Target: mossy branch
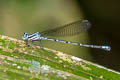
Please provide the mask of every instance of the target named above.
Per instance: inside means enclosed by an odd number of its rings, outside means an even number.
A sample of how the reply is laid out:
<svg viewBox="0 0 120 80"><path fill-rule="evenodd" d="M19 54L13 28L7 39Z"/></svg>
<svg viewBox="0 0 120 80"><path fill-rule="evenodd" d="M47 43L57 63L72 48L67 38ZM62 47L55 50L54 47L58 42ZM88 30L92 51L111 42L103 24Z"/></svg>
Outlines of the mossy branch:
<svg viewBox="0 0 120 80"><path fill-rule="evenodd" d="M28 47L25 43L26 42L12 38L6 36L0 35L0 79L7 80L27 80L31 79L36 80L64 80L62 79L71 80L120 80L120 73L110 69L108 69L104 67L87 61L76 57L74 56L68 55L62 52L46 48L41 48L38 46L33 45Z"/></svg>

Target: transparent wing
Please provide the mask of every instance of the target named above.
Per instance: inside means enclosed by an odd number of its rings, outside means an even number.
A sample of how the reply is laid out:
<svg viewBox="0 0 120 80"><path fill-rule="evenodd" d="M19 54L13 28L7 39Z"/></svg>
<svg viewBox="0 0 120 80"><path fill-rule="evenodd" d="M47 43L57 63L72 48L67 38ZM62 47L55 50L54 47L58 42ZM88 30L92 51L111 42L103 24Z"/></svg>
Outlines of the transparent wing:
<svg viewBox="0 0 120 80"><path fill-rule="evenodd" d="M81 21L76 21L72 23L59 27L58 27L54 29L48 30L41 32L40 31L41 35L50 36L71 36L76 35L89 29L91 26L90 22L87 20L79 20Z"/></svg>

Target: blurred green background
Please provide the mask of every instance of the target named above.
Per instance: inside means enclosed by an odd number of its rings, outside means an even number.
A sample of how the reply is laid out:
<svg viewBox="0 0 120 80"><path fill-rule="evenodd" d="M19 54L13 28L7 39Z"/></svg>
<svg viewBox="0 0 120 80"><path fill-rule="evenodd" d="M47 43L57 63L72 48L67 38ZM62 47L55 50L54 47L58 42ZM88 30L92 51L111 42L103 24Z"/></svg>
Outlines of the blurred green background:
<svg viewBox="0 0 120 80"><path fill-rule="evenodd" d="M17 38L17 39L21 39L22 34L25 32L31 33L35 32L39 32L61 26L62 25L70 23L74 21L80 20L83 19L88 19L92 24L92 25L91 29L87 32L82 33L76 36L70 37L53 37L51 38L55 38L77 42L93 44L100 45L110 45L113 49L109 52L104 51L99 49L93 49L76 46L62 43L59 43L47 41L43 41L42 43L44 47L46 47L61 51L88 60L105 66L109 68L116 69L114 70L120 71L120 53L119 48L120 42L119 44L120 38L120 25L119 27L120 19L120 1L116 0L98 0L100 1L94 0L0 0L0 34L1 34Z"/></svg>

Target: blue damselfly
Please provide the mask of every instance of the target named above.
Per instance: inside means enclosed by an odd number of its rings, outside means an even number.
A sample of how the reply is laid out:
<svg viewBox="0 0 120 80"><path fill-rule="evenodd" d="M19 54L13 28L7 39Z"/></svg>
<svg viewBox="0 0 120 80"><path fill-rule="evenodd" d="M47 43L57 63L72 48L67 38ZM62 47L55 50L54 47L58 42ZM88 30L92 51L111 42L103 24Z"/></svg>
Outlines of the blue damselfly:
<svg viewBox="0 0 120 80"><path fill-rule="evenodd" d="M48 30L41 32L37 32L30 34L29 34L25 32L22 37L23 40L26 41L26 44L29 45L28 42L29 41L33 42L36 41L40 41L40 47L42 47L41 39L42 40L47 40L52 41L65 43L75 45L84 46L82 47L97 48L102 49L108 51L110 51L111 47L110 46L102 45L103 46L91 45L85 44L74 42L62 40L54 39L46 37L43 37L47 35L48 36L71 36L76 35L87 30L91 27L91 23L87 20L79 20L81 21L76 21L72 23L59 27L54 29Z"/></svg>

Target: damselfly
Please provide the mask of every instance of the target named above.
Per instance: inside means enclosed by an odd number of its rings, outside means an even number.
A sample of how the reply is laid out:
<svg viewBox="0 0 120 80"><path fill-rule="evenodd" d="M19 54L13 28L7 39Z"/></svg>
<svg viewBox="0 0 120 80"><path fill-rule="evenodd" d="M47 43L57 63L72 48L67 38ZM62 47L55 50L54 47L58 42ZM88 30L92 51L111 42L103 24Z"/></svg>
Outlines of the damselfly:
<svg viewBox="0 0 120 80"><path fill-rule="evenodd" d="M76 21L72 23L59 27L54 29L48 30L41 32L36 32L32 34L29 34L25 32L22 37L23 40L26 41L26 44L29 45L28 43L29 41L33 42L36 41L40 41L40 47L42 47L42 45L41 41L43 40L47 40L52 41L65 43L75 45L84 46L82 47L97 48L102 49L108 51L110 51L111 47L109 46L104 45L100 46L94 45L85 44L74 42L62 40L54 39L46 37L43 37L47 35L48 36L71 36L76 35L87 30L91 27L91 23L87 20L79 20L81 21Z"/></svg>

